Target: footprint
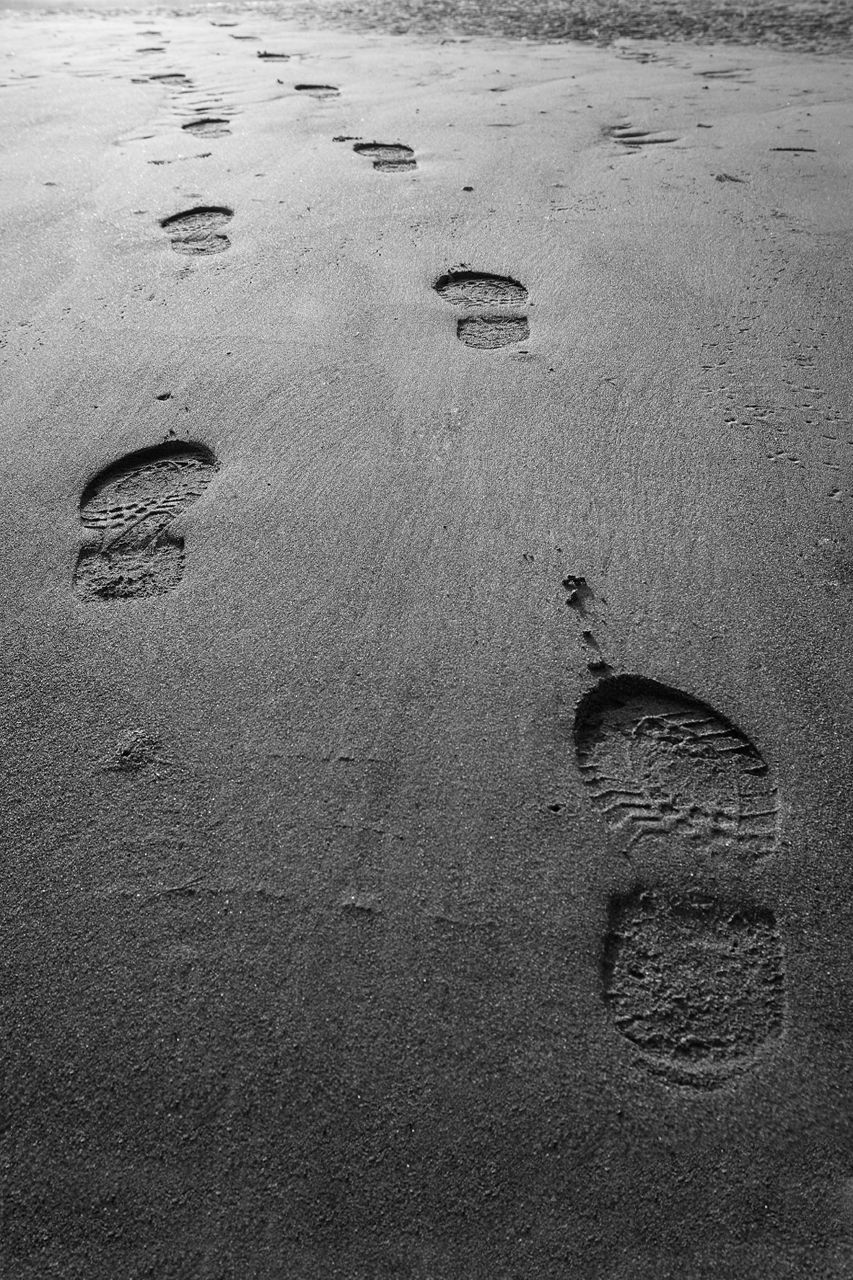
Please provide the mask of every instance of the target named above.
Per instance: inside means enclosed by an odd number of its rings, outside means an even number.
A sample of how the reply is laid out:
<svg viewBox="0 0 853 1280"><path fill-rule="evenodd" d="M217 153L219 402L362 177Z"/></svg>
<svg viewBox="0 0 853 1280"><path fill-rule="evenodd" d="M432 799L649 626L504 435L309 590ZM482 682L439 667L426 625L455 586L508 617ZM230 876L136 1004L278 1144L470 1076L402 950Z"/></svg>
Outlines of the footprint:
<svg viewBox="0 0 853 1280"><path fill-rule="evenodd" d="M169 86L182 87L191 87L192 81L185 75L181 73L161 73L149 75L148 80Z"/></svg>
<svg viewBox="0 0 853 1280"><path fill-rule="evenodd" d="M392 172L415 169L417 167L413 149L403 144L384 144L376 142L370 143L357 143L352 150L373 160L373 168L381 171Z"/></svg>
<svg viewBox="0 0 853 1280"><path fill-rule="evenodd" d="M457 326L457 336L464 345L476 349L494 349L524 341L529 337L529 323L525 317L484 316L486 317L466 317L459 320Z"/></svg>
<svg viewBox="0 0 853 1280"><path fill-rule="evenodd" d="M457 336L464 345L477 349L494 349L524 341L529 337L529 324L526 316L517 314L528 298L528 292L524 285L514 279L490 273L459 270L448 273L437 280L433 287L444 300L469 312L476 310L479 314L467 314L457 321Z"/></svg>
<svg viewBox="0 0 853 1280"><path fill-rule="evenodd" d="M672 1083L708 1089L718 1087L753 1062L761 1049L781 1034L784 1019L785 989L782 945L773 914L767 909L692 893L674 898L639 887L628 895L612 899L602 962L603 995L618 1031L642 1053L645 1066Z"/></svg>
<svg viewBox="0 0 853 1280"><path fill-rule="evenodd" d="M634 676L617 676L601 681L579 706L575 723L575 741L579 768L596 806L602 812L611 834L627 854L640 841L669 837L685 842L688 848L714 855L730 855L746 863L770 855L776 848L778 817L776 790L763 757L743 733L705 704L675 690Z"/></svg>
<svg viewBox="0 0 853 1280"><path fill-rule="evenodd" d="M677 137L642 130L628 124L610 127L607 131L609 136L627 148L637 148L648 145L656 145L678 141Z"/></svg>
<svg viewBox="0 0 853 1280"><path fill-rule="evenodd" d="M221 229L233 218L233 211L225 206L200 206L163 218L159 224L169 233L171 246L177 252L193 255L208 255L222 252L230 247L230 239Z"/></svg>
<svg viewBox="0 0 853 1280"><path fill-rule="evenodd" d="M232 132L229 127L230 121L224 118L207 117L199 120L193 120L181 126L182 130L193 135L198 135L210 137L216 137L228 135Z"/></svg>
<svg viewBox="0 0 853 1280"><path fill-rule="evenodd" d="M296 91L318 98L326 98L340 95L340 91L337 87L329 85L315 84L298 84L294 86Z"/></svg>
<svg viewBox="0 0 853 1280"><path fill-rule="evenodd" d="M185 562L184 541L168 530L171 522L203 494L219 467L211 451L203 445L176 442L134 452L106 468L85 487L80 502L80 518L84 526L100 537L96 545L82 548L75 570L75 585L83 598L106 600L148 597L173 589L183 576Z"/></svg>
<svg viewBox="0 0 853 1280"><path fill-rule="evenodd" d="M745 67L730 67L732 68L711 69L699 71L694 73L695 75L705 79L728 79L741 78L753 69Z"/></svg>

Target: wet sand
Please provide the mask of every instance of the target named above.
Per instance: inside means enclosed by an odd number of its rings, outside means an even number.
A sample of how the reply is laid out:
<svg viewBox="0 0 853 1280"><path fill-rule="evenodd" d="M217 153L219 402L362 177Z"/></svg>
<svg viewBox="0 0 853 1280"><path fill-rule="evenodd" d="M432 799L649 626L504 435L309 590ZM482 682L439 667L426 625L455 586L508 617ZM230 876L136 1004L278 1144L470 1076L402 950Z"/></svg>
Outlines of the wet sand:
<svg viewBox="0 0 853 1280"><path fill-rule="evenodd" d="M3 539L4 841L5 1264L11 1280L115 1277L478 1280L482 1278L846 1277L853 1267L850 745L851 463L849 321L852 63L799 53L653 42L609 47L303 30L258 13L208 16L7 16L3 21Z"/></svg>

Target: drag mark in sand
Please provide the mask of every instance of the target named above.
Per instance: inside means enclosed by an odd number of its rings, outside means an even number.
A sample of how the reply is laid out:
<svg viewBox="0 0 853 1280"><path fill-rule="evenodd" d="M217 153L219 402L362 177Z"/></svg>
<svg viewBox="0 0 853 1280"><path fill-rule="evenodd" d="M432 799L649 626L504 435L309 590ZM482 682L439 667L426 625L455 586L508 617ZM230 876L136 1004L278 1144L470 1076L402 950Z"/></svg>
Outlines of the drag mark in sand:
<svg viewBox="0 0 853 1280"><path fill-rule="evenodd" d="M641 1052L644 1065L670 1083L708 1089L718 1087L753 1062L760 1048L781 1034L784 1020L785 990L782 946L773 914L768 909L694 893L674 898L638 887L627 895L612 898L602 958L603 995L618 1031Z"/></svg>
<svg viewBox="0 0 853 1280"><path fill-rule="evenodd" d="M160 220L160 226L169 233L171 246L177 252L192 255L209 255L222 252L230 247L230 239L222 229L233 217L233 211L225 206L198 206Z"/></svg>
<svg viewBox="0 0 853 1280"><path fill-rule="evenodd" d="M530 331L527 317L518 313L527 301L528 292L525 286L513 278L489 273L462 269L449 272L437 280L433 287L444 300L469 312L457 321L457 336L464 345L476 349L496 349L527 340Z"/></svg>
<svg viewBox="0 0 853 1280"><path fill-rule="evenodd" d="M386 172L396 172L415 169L417 166L413 149L403 144L386 144L375 142L368 143L358 143L352 148L356 153L372 160L374 169Z"/></svg>
<svg viewBox="0 0 853 1280"><path fill-rule="evenodd" d="M184 542L168 526L204 493L219 467L211 450L201 445L176 442L134 452L106 468L85 487L80 502L80 522L97 537L96 544L83 547L74 572L77 591L87 600L109 600L143 598L161 594L175 588L183 576L185 564Z"/></svg>
<svg viewBox="0 0 853 1280"><path fill-rule="evenodd" d="M667 838L694 854L711 854L750 863L775 851L777 838L778 800L765 760L745 734L708 706L671 688L635 676L617 676L602 681L582 700L575 718L575 743L580 773L621 852L629 856L637 842Z"/></svg>

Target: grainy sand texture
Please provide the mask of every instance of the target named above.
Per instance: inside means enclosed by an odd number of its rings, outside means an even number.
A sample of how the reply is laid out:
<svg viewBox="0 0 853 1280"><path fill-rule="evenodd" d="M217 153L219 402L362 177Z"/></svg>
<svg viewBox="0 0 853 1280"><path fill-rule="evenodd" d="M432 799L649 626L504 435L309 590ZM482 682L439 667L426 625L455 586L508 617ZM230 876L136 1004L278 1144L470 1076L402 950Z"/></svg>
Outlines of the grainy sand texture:
<svg viewBox="0 0 853 1280"><path fill-rule="evenodd" d="M402 15L402 35L356 12L209 8L191 12L5 12L0 73L2 168L2 832L0 868L3 1100L0 1275L12 1280L841 1280L853 1277L853 845L850 808L851 520L850 314L853 69L841 39L690 44L617 29L610 43L545 42Z"/></svg>

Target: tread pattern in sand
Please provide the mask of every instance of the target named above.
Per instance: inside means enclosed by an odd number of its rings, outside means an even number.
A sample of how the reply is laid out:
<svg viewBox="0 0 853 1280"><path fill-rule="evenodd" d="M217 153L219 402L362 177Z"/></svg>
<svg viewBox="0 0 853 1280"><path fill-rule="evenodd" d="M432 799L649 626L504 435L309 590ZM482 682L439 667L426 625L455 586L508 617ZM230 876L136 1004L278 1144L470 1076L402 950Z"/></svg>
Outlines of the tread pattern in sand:
<svg viewBox="0 0 853 1280"><path fill-rule="evenodd" d="M530 331L527 317L518 313L528 300L528 292L525 286L512 278L491 273L461 270L448 273L435 281L434 290L446 301L457 307L464 308L467 314L457 321L457 336L464 345L476 349L496 349L527 340Z"/></svg>
<svg viewBox="0 0 853 1280"><path fill-rule="evenodd" d="M413 149L403 144L387 144L375 142L368 143L356 143L353 148L355 152L372 160L374 169L386 172L396 172L416 169L417 165Z"/></svg>
<svg viewBox="0 0 853 1280"><path fill-rule="evenodd" d="M745 734L705 704L673 689L637 677L621 676L602 681L581 703L575 720L575 740L579 770L612 835L629 850L638 840L671 836L685 841L692 850L751 861L775 851L778 819L777 794L764 759Z"/></svg>
<svg viewBox="0 0 853 1280"><path fill-rule="evenodd" d="M177 443L134 452L104 470L86 486L80 501L80 518L84 526L99 535L99 544L82 549L75 570L75 584L81 595L90 600L130 599L158 595L174 588L183 576L185 563L184 542L170 531L169 524L201 496L219 468L212 452L202 445Z"/></svg>
<svg viewBox="0 0 853 1280"><path fill-rule="evenodd" d="M185 89L191 87L192 82L184 73L170 72L166 73L151 74L148 78L151 81L165 86Z"/></svg>
<svg viewBox="0 0 853 1280"><path fill-rule="evenodd" d="M785 990L782 946L773 915L769 910L695 894L672 899L641 888L612 900L602 962L603 995L618 1031L642 1052L644 1065L672 1083L712 1089L751 1063L760 1048L781 1034L784 1018Z"/></svg>
<svg viewBox="0 0 853 1280"><path fill-rule="evenodd" d="M224 206L198 206L162 219L160 225L169 234L171 246L176 252L192 255L209 255L222 252L230 247L230 240L222 228L233 218L233 211Z"/></svg>
<svg viewBox="0 0 853 1280"><path fill-rule="evenodd" d="M677 136L653 132L635 127L630 124L612 126L607 131L610 137L623 146L630 149L637 149L644 146L664 144L678 141Z"/></svg>
<svg viewBox="0 0 853 1280"><path fill-rule="evenodd" d="M311 84L301 83L294 86L296 91L316 98L326 98L339 96L340 92L338 87L325 84Z"/></svg>

